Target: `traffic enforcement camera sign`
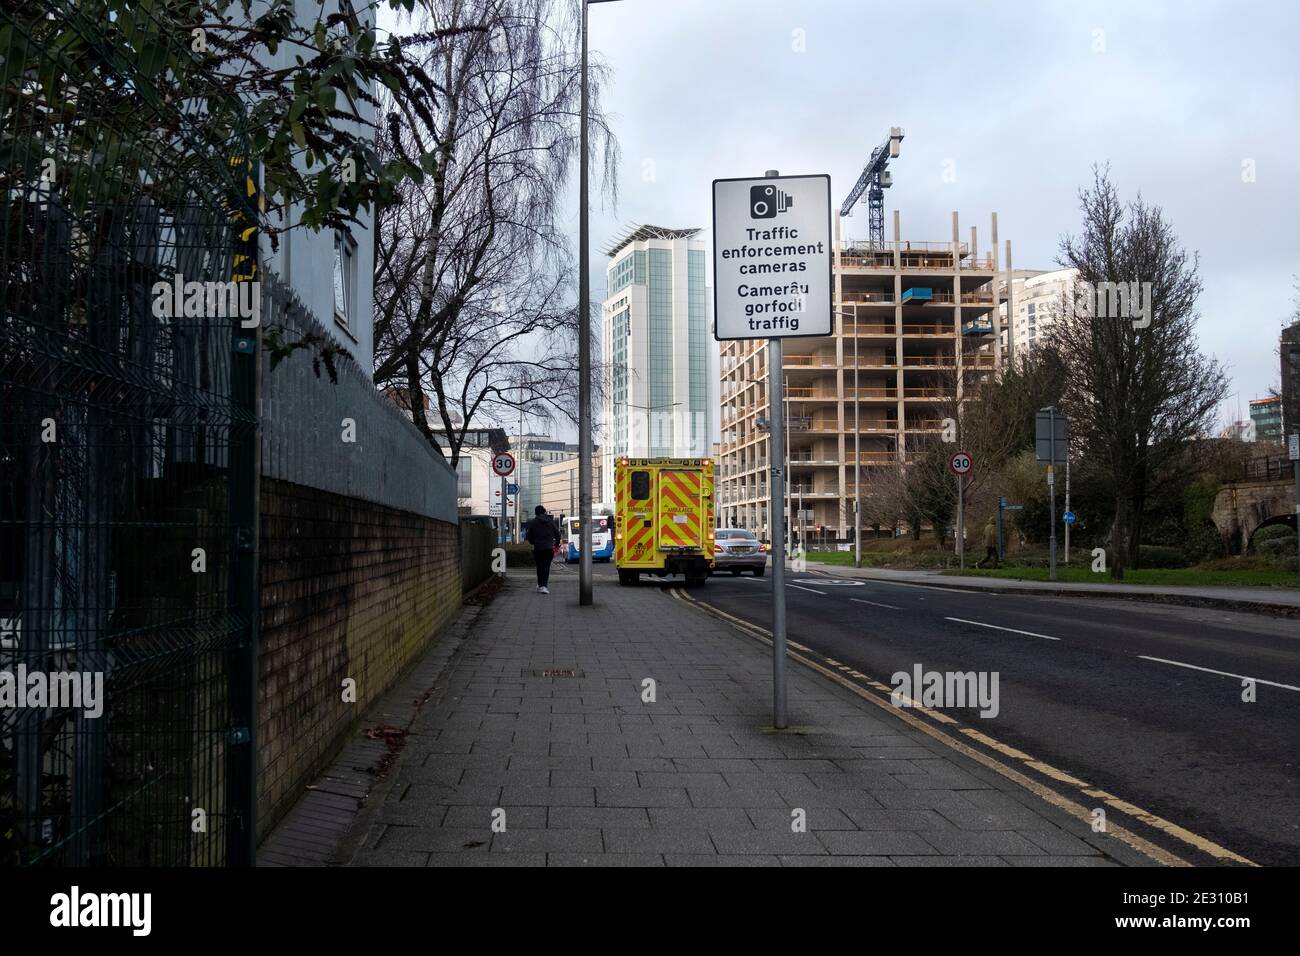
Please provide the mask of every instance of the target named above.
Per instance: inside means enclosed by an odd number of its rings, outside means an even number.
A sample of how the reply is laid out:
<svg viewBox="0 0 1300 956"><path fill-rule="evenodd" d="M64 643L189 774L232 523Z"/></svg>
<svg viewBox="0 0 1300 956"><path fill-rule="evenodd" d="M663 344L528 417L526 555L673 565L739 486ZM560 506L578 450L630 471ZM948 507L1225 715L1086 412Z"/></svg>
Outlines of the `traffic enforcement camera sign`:
<svg viewBox="0 0 1300 956"><path fill-rule="evenodd" d="M506 453L499 453L493 457L492 467L495 473L499 476L505 477L513 473L516 464L513 455Z"/></svg>
<svg viewBox="0 0 1300 956"><path fill-rule="evenodd" d="M715 337L720 340L821 336L833 334L831 257L830 176L816 175L713 180L713 210Z"/></svg>

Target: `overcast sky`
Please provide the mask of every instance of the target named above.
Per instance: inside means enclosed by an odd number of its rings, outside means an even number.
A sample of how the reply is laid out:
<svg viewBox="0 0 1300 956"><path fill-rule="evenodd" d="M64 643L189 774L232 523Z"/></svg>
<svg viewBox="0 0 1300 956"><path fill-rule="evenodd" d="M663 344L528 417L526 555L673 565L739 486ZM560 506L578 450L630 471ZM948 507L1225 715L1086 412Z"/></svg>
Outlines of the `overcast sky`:
<svg viewBox="0 0 1300 956"><path fill-rule="evenodd" d="M900 158L891 163L895 185L886 194L887 236L894 208L901 211L904 240L945 241L951 237L951 212L960 211L963 239L978 225L981 250L987 250L989 213L998 211L1000 239L1011 239L1016 267L1054 269L1061 235L1078 229L1077 193L1095 162L1109 162L1122 197L1141 194L1163 208L1188 250L1200 252L1204 292L1199 302L1201 346L1228 366L1233 386L1225 416L1278 383L1277 334L1291 308L1300 259L1300 5L1294 1L1238 3L892 2L851 0L623 0L591 6L590 45L614 73L604 102L623 150L618 208L592 208L593 300L603 295L606 258L597 252L624 222L709 227L711 179L762 174L769 167L786 174L829 173L836 206L851 188L867 156L895 124L906 130ZM845 237L866 238L866 209L862 205L845 224ZM1245 160L1253 160L1254 182L1242 181ZM577 237L576 203L569 224Z"/></svg>

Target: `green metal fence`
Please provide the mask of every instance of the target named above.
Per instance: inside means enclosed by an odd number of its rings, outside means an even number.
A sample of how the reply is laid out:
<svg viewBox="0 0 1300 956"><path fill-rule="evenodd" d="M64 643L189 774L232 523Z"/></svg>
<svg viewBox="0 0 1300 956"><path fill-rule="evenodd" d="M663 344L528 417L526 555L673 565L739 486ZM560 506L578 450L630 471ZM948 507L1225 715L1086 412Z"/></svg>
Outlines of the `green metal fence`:
<svg viewBox="0 0 1300 956"><path fill-rule="evenodd" d="M32 13L0 12L0 551L0 865L219 865L251 862L256 609L257 332L220 303L234 282L256 280L255 205L243 141L210 143L199 107L158 95L148 79L106 45L85 4L48 2ZM173 43L159 24L157 43Z"/></svg>

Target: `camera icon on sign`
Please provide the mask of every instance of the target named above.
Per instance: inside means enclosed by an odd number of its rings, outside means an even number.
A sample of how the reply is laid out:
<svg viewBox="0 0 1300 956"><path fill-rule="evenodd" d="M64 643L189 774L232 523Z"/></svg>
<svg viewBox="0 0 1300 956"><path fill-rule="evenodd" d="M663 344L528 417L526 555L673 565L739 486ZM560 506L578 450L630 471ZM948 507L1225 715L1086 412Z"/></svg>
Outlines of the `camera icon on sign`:
<svg viewBox="0 0 1300 956"><path fill-rule="evenodd" d="M774 218L778 212L783 213L793 206L793 197L771 184L751 186L750 199L751 218L758 219L767 219Z"/></svg>

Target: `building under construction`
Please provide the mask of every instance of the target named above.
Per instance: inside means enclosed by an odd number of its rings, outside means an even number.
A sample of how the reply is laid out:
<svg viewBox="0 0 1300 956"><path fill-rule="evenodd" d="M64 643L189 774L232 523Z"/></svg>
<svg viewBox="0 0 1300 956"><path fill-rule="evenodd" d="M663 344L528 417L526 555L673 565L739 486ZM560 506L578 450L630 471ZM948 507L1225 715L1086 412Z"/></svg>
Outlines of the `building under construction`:
<svg viewBox="0 0 1300 956"><path fill-rule="evenodd" d="M855 483L860 472L864 502L886 470L894 472L926 443L939 440L946 411L976 381L991 374L999 363L1000 322L995 282L1001 268L1010 269L1010 243L999 263L996 213L992 217L989 250L981 253L975 227L962 242L957 212L953 213L951 238L945 241L903 241L899 213L894 211L892 240L877 237L859 242L841 240L841 216L835 216L834 285L835 333L827 337L785 339L784 362L788 451L789 528L810 546L853 540ZM769 477L770 467L767 347L763 340L721 342L721 421L719 522L769 535ZM844 208L861 192L872 168L870 164ZM880 218L877 188L873 200L873 227ZM870 536L875 522L864 519L862 525Z"/></svg>

